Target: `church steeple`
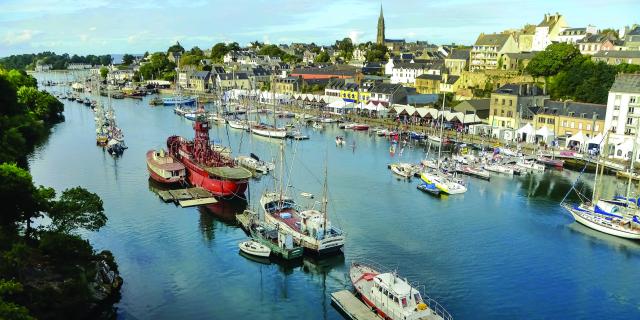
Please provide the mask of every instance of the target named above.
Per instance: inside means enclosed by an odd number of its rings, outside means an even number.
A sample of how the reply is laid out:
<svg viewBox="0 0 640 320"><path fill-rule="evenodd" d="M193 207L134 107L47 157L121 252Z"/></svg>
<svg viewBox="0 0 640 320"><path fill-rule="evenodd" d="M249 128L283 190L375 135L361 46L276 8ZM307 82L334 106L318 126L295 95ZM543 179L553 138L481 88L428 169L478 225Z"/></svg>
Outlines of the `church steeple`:
<svg viewBox="0 0 640 320"><path fill-rule="evenodd" d="M378 19L377 32L377 36L376 43L379 45L384 45L385 39L385 27L383 13L382 5L381 4L380 10L380 14Z"/></svg>

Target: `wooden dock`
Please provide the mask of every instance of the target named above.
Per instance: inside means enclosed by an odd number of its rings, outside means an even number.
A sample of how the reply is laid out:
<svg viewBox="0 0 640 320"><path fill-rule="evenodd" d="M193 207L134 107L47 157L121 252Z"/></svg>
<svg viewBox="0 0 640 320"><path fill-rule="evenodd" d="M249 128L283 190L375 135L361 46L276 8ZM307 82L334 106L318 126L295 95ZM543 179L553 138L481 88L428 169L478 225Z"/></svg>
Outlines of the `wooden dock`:
<svg viewBox="0 0 640 320"><path fill-rule="evenodd" d="M166 202L173 202L178 204L183 207L195 206L200 205L213 204L218 202L209 191L199 187L192 188L178 189L172 190L158 191L158 194L161 199Z"/></svg>
<svg viewBox="0 0 640 320"><path fill-rule="evenodd" d="M370 309L353 294L347 290L343 290L331 293L331 297L332 303L346 318L354 320L380 320L381 318L375 313Z"/></svg>

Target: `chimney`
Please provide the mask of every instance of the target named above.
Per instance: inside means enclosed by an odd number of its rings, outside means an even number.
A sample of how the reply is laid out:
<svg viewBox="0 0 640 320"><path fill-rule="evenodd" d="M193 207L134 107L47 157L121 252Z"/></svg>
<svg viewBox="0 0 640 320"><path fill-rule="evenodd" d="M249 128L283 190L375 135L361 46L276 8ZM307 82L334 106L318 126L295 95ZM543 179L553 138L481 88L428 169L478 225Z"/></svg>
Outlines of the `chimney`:
<svg viewBox="0 0 640 320"><path fill-rule="evenodd" d="M546 95L546 82L543 86L543 95Z"/></svg>

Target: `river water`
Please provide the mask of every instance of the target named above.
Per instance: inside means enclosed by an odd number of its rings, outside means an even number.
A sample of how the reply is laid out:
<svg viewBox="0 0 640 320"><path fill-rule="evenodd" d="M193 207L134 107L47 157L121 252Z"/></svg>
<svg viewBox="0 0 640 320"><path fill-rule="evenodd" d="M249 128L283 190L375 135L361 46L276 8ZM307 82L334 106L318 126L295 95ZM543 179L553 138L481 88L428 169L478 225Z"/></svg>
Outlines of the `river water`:
<svg viewBox="0 0 640 320"><path fill-rule="evenodd" d="M292 195L307 192L321 195L324 163L328 165L328 173L331 219L347 233L344 255L323 259L305 258L300 264L286 265L249 260L238 253L237 244L247 236L233 221L233 213L242 210L245 204L237 201L199 208L184 208L162 202L154 192L155 186L149 182L145 164L145 151L164 146L167 136L174 134L193 137L191 122L176 116L170 107L149 107L146 100L113 100L113 106L129 147L121 158L115 159L95 145L95 129L91 108L65 100L65 121L56 126L47 142L37 149L28 161L35 183L55 187L57 191L80 185L101 196L109 221L100 232L82 234L99 250L108 249L113 252L125 281L118 309L119 319L341 319L341 315L330 305L330 293L350 286L347 275L350 262L368 259L395 269L401 275L424 286L428 295L437 300L457 319L588 319L640 319L640 244L596 233L578 224L558 205L579 173L567 170L517 177L495 177L489 182L468 178L469 191L465 194L436 199L417 191L418 178L409 182L396 179L386 167L391 161L417 161L425 155L422 147L406 148L403 155L390 156L388 141L362 132L345 132L333 126L322 132L305 129L311 140L285 143L286 169L291 170L286 182ZM210 133L213 138L232 147L235 155L253 152L266 159L278 158L278 144L266 139L251 137L234 129L215 126ZM261 191L274 186L274 178L267 176L250 182L248 205L256 208ZM624 185L607 176L605 194L624 190ZM347 146L338 149L333 142L336 135L346 135ZM585 182L577 185L588 193L593 175L584 174Z"/></svg>

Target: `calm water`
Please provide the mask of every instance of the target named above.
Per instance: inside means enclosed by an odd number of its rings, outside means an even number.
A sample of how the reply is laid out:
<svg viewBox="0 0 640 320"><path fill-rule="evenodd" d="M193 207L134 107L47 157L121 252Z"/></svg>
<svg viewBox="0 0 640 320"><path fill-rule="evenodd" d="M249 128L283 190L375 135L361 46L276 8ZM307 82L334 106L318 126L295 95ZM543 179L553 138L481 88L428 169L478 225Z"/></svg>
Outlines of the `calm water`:
<svg viewBox="0 0 640 320"><path fill-rule="evenodd" d="M343 228L348 236L344 256L321 260L307 259L297 265L263 264L238 255L237 243L247 237L233 222L233 213L243 208L243 203L224 203L208 208L182 208L162 202L152 190L145 166L145 153L148 149L162 147L168 135L177 134L192 137L191 123L174 115L170 107L149 107L146 101L114 100L114 107L129 147L122 158L115 160L95 145L93 114L89 108L73 102L65 102L65 122L56 126L48 142L38 149L30 159L30 167L36 183L55 187L58 191L80 185L102 196L109 222L100 232L85 234L97 249L110 249L114 253L125 281L119 306L120 319L210 319L214 318L259 319L342 319L330 304L330 292L350 287L347 275L349 262L370 259L398 270L400 274L425 286L427 294L440 301L456 319L503 319L526 318L540 319L577 318L640 319L640 244L595 233L577 224L557 205L579 173L566 170L525 177L495 178L488 182L469 179L469 193L436 200L416 190L417 179L408 182L395 179L386 167L391 160L416 161L425 156L422 148L407 149L401 157L390 158L387 141L361 132L345 132L331 127L323 133L306 130L312 140L286 145L287 167L292 167L289 184L294 185L291 193L310 192L320 195L324 162L328 158L332 221ZM255 153L264 158L277 158L278 144L222 127L213 127L212 136L233 147L235 154ZM250 205L255 206L263 189L274 185L271 177L250 182ZM336 148L333 139L338 134L346 135L349 146L355 141L355 147ZM612 193L624 187L608 178L607 192Z"/></svg>

